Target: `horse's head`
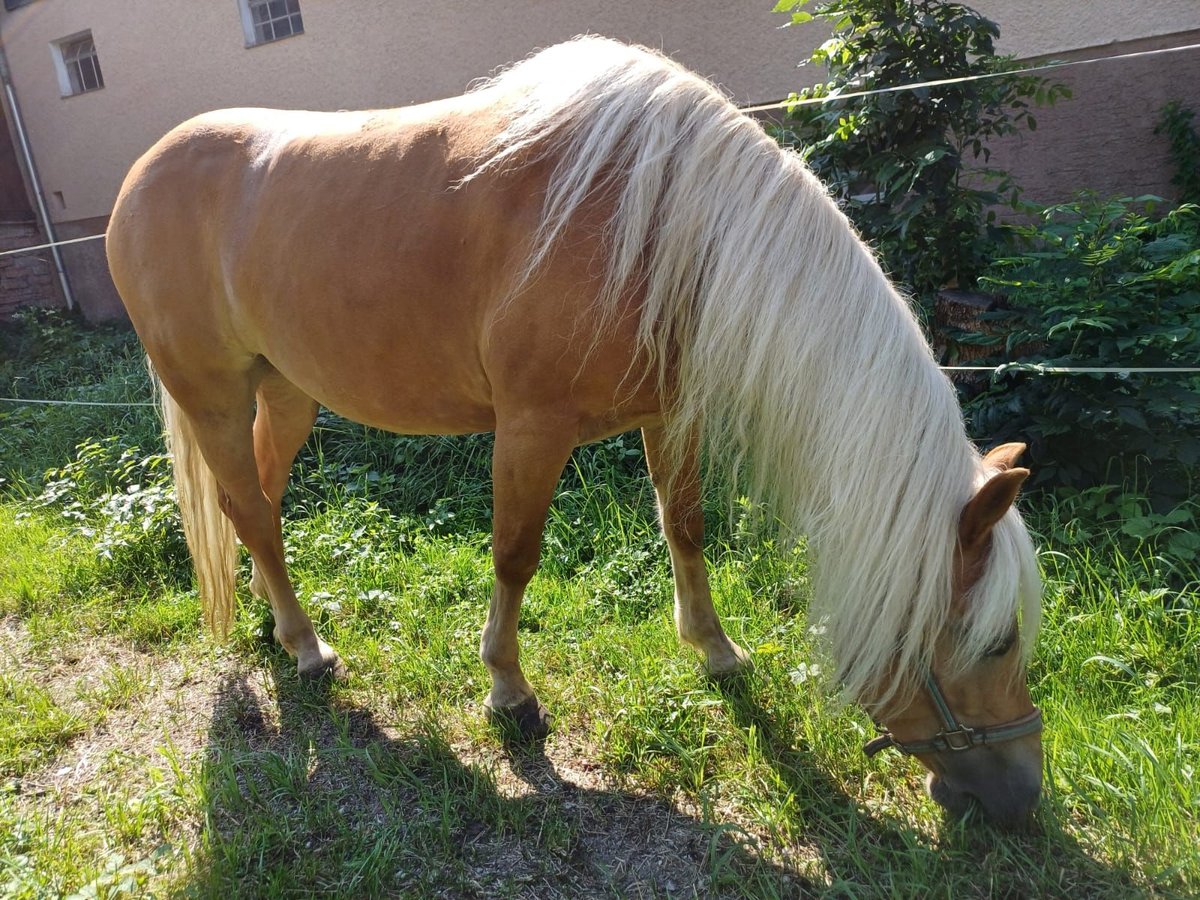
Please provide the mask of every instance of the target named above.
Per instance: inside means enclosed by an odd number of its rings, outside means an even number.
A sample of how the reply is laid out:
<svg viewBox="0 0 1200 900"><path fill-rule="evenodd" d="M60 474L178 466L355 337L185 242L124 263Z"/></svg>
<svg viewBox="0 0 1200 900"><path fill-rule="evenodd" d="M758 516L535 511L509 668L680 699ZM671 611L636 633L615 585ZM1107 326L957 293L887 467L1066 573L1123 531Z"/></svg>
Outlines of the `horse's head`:
<svg viewBox="0 0 1200 900"><path fill-rule="evenodd" d="M1041 718L1027 691L1024 657L1015 616L1009 631L995 643L963 657L963 639L971 612L972 591L983 576L993 547L993 531L1007 513L1029 471L1014 465L1025 445L1009 443L990 452L984 462L994 473L964 507L959 521L958 542L950 616L936 642L932 668L916 691L880 715L888 732L865 747L869 755L891 746L917 757L930 772L926 784L932 798L953 815L965 814L975 800L996 823L1013 828L1026 822L1039 801L1042 777Z"/></svg>

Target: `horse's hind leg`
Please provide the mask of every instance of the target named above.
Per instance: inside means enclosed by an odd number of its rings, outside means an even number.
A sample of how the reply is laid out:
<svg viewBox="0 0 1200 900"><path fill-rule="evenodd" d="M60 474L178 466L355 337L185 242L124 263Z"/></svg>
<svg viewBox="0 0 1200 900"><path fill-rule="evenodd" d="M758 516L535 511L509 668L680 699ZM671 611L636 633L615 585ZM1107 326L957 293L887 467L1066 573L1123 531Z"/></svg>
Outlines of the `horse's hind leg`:
<svg viewBox="0 0 1200 900"><path fill-rule="evenodd" d="M494 722L515 724L524 737L541 737L547 730L547 715L522 671L518 659L517 627L523 594L538 565L545 519L556 484L574 446L574 423L558 423L530 416L519 422L498 424L493 455L493 554L495 584L479 652L491 675L492 686L485 704Z"/></svg>
<svg viewBox="0 0 1200 900"><path fill-rule="evenodd" d="M675 587L674 616L679 637L705 654L707 671L715 675L732 673L744 667L749 660L748 654L725 635L713 605L703 554L704 531L698 457L694 446L689 448L676 468L670 468L664 453L664 435L660 428L644 428L643 436L648 466L658 499L662 526L671 557Z"/></svg>
<svg viewBox="0 0 1200 900"><path fill-rule="evenodd" d="M318 675L329 671L340 672L342 666L335 652L318 638L307 615L300 607L286 571L277 502L273 503L264 490L256 457L256 441L249 417L257 379L248 372L208 379L201 391L179 383L165 385L192 422L195 439L220 488L220 506L253 559L259 586L264 587L276 618L276 636L291 655L296 656L300 675ZM291 458L298 446L299 419L294 409L285 414L286 403L271 404L272 397L283 397L287 392L270 374L261 380L267 389L259 398L265 409L262 446L266 457ZM280 480L279 469L267 466L273 484ZM265 435L285 436L275 452L275 439L268 440ZM282 426L286 420L288 427L271 427L268 422Z"/></svg>
<svg viewBox="0 0 1200 900"><path fill-rule="evenodd" d="M272 369L260 382L257 389L257 408L253 428L253 448L261 489L270 505L274 533L272 544L279 552L277 561L271 554L261 561L252 552L253 572L250 587L254 595L269 602L275 619L275 638L291 653L297 657L301 673L321 672L329 668L340 674L341 668L332 651L317 638L310 620L298 603L283 565L281 503L295 456L310 434L318 407L314 401ZM316 657L310 652L302 654L303 648L311 648L315 644L319 649Z"/></svg>
<svg viewBox="0 0 1200 900"><path fill-rule="evenodd" d="M271 504L277 523L281 524L281 504L295 456L310 434L318 408L316 402L310 398L272 369L260 382L256 391L257 407L253 428L255 457L261 486ZM250 587L252 593L260 599L269 600L267 585L258 567L254 564Z"/></svg>

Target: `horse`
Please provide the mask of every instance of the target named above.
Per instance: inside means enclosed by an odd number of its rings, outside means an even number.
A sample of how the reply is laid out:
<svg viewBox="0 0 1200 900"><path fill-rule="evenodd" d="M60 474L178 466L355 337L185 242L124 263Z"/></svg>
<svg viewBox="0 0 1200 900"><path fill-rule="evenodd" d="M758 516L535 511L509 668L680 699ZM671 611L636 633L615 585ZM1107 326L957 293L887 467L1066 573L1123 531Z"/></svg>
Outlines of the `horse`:
<svg viewBox="0 0 1200 900"><path fill-rule="evenodd" d="M929 794L954 815L977 805L1002 825L1027 821L1042 789L1041 718L1028 693L1026 667L1039 622L1040 586L1032 543L1013 503L1029 470L1017 466L1022 445L1004 445L983 456L969 443L952 386L941 372L909 306L800 156L783 149L712 84L652 50L590 36L545 49L450 99L395 109L329 112L240 109L201 114L171 131L134 164L120 190L106 235L110 271L157 379L182 518L209 626L222 636L231 625L239 538L252 559L251 593L270 602L276 637L304 675L343 674L344 666L299 605L284 562L280 507L293 459L310 433L319 405L359 423L410 435L494 432L492 551L495 581L479 648L492 682L484 704L490 717L535 738L545 735L547 715L519 664L517 626L523 594L538 565L543 524L563 467L576 446L640 427L673 571L676 631L716 676L743 670L750 656L726 635L714 607L705 569L701 501L708 460L792 534L806 536L814 560L812 620L823 625L836 684L887 729L864 749L898 748L925 764Z"/></svg>

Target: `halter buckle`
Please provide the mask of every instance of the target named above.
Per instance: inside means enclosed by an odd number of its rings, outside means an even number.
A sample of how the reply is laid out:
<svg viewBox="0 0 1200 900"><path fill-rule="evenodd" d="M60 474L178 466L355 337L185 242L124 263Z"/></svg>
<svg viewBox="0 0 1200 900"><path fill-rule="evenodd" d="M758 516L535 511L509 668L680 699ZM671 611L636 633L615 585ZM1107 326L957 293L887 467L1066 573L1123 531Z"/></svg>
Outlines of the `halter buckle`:
<svg viewBox="0 0 1200 900"><path fill-rule="evenodd" d="M950 731L943 730L938 736L942 741L946 749L952 751L967 751L977 744L977 730L961 724L957 729Z"/></svg>

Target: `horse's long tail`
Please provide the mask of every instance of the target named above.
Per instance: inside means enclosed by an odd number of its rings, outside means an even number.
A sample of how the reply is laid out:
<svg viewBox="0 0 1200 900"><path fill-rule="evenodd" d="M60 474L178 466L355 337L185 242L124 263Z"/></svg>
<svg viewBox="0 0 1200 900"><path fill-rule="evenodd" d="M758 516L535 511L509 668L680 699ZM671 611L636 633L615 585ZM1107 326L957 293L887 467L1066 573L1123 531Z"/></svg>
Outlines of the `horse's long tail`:
<svg viewBox="0 0 1200 900"><path fill-rule="evenodd" d="M168 448L172 456L176 489L185 538L194 563L205 619L212 632L219 637L227 636L233 617L237 548L233 526L221 510L218 481L202 456L195 436L194 425L171 395L167 392L151 367L151 376L158 391Z"/></svg>

